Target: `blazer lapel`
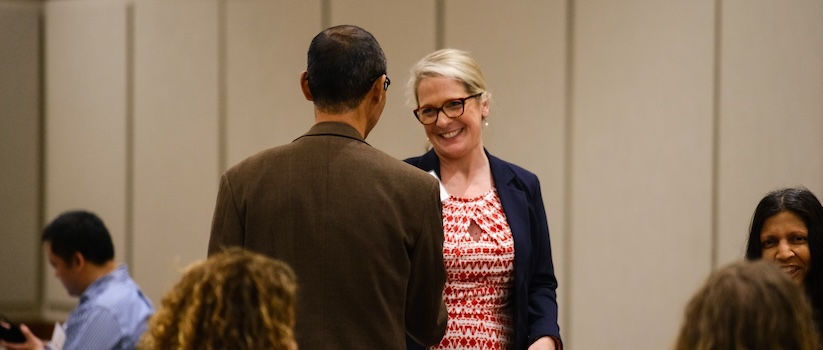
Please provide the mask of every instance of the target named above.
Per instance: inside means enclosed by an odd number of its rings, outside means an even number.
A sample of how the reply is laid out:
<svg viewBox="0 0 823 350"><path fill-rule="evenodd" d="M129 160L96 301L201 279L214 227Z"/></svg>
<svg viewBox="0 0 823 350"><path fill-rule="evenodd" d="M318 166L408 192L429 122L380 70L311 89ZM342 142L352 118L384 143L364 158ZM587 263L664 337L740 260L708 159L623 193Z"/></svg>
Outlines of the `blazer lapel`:
<svg viewBox="0 0 823 350"><path fill-rule="evenodd" d="M515 274L518 274L518 266L522 266L522 262L529 261L530 246L529 207L528 199L525 192L512 169L504 162L486 152L489 161L494 183L513 236L514 241L515 257Z"/></svg>
<svg viewBox="0 0 823 350"><path fill-rule="evenodd" d="M427 152L422 156L420 158L418 167L427 172L433 170L436 172L438 179L442 179L440 166L439 159L433 149Z"/></svg>
<svg viewBox="0 0 823 350"><path fill-rule="evenodd" d="M528 199L521 183L512 169L503 161L484 150L489 161L494 184L513 235L515 250L524 254L515 254L516 261L528 261L530 240L529 213L529 206ZM429 150L414 165L427 172L434 170L439 178L442 178L439 160L434 150Z"/></svg>

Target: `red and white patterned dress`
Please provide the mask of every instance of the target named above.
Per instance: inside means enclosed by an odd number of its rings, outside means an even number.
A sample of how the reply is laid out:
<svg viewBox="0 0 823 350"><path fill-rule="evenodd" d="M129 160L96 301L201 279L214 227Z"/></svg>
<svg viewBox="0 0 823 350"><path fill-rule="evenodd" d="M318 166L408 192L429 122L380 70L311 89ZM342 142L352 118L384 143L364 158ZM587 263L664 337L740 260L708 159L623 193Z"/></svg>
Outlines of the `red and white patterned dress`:
<svg viewBox="0 0 823 350"><path fill-rule="evenodd" d="M514 251L512 234L496 191L492 190L475 198L460 198L452 196L443 201L444 259L447 275L447 281L443 292L448 314L447 332L440 344L431 349L504 349L508 346L512 333L512 321L508 303L510 286L513 276Z"/></svg>

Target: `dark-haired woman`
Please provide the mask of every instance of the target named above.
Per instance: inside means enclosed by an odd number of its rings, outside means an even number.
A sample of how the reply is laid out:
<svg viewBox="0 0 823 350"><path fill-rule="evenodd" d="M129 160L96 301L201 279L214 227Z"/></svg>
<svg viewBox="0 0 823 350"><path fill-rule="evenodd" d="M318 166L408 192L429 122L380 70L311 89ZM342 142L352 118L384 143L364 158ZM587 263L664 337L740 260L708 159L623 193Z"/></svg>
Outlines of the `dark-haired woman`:
<svg viewBox="0 0 823 350"><path fill-rule="evenodd" d="M746 253L746 259L751 260L762 259L775 262L795 281L802 284L811 301L818 327L821 331L823 312L823 207L814 194L805 187L779 189L769 193L761 200L755 210L751 224Z"/></svg>

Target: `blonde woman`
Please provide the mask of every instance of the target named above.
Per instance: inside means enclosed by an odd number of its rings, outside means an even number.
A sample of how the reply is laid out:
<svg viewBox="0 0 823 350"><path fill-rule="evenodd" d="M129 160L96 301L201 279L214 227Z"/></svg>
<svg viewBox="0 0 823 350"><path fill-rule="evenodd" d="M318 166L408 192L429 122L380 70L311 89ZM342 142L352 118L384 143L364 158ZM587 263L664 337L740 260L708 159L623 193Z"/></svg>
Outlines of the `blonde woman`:
<svg viewBox="0 0 823 350"><path fill-rule="evenodd" d="M478 64L467 52L453 49L443 49L423 57L413 68L409 84L417 108L413 111L433 148L420 157L408 158L407 162L436 176L442 183L443 226L445 237L443 252L447 275L444 294L449 316L446 336L434 349L556 349L562 346L557 320L556 279L554 275L548 226L538 179L534 174L518 166L493 156L485 150L482 137L485 122L490 114L490 95ZM409 343L409 349L417 345Z"/></svg>

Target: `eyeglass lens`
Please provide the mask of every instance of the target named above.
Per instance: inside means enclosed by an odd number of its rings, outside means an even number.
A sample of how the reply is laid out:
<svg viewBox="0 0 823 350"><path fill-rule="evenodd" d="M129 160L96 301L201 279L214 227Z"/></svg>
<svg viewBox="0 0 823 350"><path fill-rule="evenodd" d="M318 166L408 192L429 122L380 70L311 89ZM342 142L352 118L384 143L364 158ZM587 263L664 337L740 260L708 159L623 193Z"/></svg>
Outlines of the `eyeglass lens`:
<svg viewBox="0 0 823 350"><path fill-rule="evenodd" d="M422 124L431 124L437 121L439 111L442 111L448 118L455 118L459 117L464 113L465 101L472 98L482 95L482 93L479 93L463 98L447 101L439 108L427 106L425 107L421 107L414 111L415 115Z"/></svg>

